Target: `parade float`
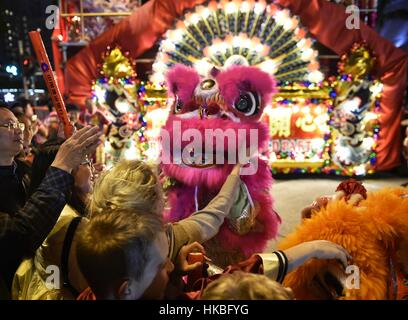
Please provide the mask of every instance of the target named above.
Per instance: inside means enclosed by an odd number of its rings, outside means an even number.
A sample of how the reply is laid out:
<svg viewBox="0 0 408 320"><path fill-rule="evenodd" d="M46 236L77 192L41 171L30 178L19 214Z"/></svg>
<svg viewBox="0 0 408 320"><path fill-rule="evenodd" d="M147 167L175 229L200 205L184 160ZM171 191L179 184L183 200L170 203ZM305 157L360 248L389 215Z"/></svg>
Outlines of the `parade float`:
<svg viewBox="0 0 408 320"><path fill-rule="evenodd" d="M360 29L344 29L344 24L348 17L342 6L330 3L313 1L304 6L300 3L282 0L271 4L261 1L198 1L188 2L180 1L148 2L91 41L88 46L68 60L65 70L65 93L82 105L85 97L92 95L98 100L102 95L96 85L106 77L99 72L107 57L106 52L116 48L129 59L135 59L156 43L159 49L152 67L152 78L141 81L136 76L133 96L137 99L129 104L137 105L136 112L130 119L130 130L124 130L125 143L128 157L157 160L158 153L157 149L148 150L150 140L156 149L157 129L164 123L172 100L166 100L165 71L175 63L204 68L209 64L220 66L232 55L241 55L252 65L257 66L275 77L278 84L278 91L265 110L262 120L269 125L271 136L269 143L269 164L273 173L324 173L338 175L356 175L361 176L390 169L398 165L401 151L399 125L407 59L406 54L378 35L370 28L362 23ZM319 61L319 54L315 47L318 42L340 55L337 70L330 73ZM124 109L126 97L122 96L118 102ZM144 133L149 127L154 128L150 135ZM136 136L129 140L128 133L133 132ZM128 122L121 117L120 124ZM371 22L376 18L367 15Z"/></svg>

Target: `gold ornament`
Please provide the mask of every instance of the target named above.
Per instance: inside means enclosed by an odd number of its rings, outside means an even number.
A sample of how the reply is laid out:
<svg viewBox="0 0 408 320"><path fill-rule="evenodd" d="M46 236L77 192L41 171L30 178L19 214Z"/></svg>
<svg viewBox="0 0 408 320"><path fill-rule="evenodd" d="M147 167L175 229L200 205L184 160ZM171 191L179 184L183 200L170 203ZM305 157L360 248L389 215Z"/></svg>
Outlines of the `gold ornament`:
<svg viewBox="0 0 408 320"><path fill-rule="evenodd" d="M167 88L162 86L158 86L152 83L149 82L144 85L145 87L145 94L146 92L145 100L151 102L155 102L157 101L163 103L168 99L167 92Z"/></svg>
<svg viewBox="0 0 408 320"><path fill-rule="evenodd" d="M349 54L342 57L342 61L340 63L340 69L341 73L346 74L352 75L355 80L360 79L367 75L371 72L374 66L375 59L373 58L371 53L365 44L357 44L356 42L353 46Z"/></svg>
<svg viewBox="0 0 408 320"><path fill-rule="evenodd" d="M115 79L136 77L134 67L131 62L129 58L125 56L119 48L115 48L108 53L105 57L102 67L102 72L105 77Z"/></svg>

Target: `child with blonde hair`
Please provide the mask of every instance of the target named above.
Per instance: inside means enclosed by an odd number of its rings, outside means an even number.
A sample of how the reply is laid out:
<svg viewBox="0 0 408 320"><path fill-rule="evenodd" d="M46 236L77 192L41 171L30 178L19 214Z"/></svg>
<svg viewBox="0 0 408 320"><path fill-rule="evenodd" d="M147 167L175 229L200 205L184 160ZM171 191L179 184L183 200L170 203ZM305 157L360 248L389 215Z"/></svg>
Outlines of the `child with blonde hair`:
<svg viewBox="0 0 408 320"><path fill-rule="evenodd" d="M149 298L149 292L153 292L155 296L162 299L169 279L169 275L175 267L168 257L168 250L167 241L161 220L154 215L138 214L128 214L118 210L114 211L103 213L93 217L80 234L77 245L77 257L79 266L93 292L95 299L100 300L133 300L138 299L145 295Z"/></svg>
<svg viewBox="0 0 408 320"><path fill-rule="evenodd" d="M294 296L292 290L284 287L279 283L271 279L264 275L244 272L240 271L235 271L234 273L221 275L218 279L210 283L205 289L201 297L202 300L293 300Z"/></svg>

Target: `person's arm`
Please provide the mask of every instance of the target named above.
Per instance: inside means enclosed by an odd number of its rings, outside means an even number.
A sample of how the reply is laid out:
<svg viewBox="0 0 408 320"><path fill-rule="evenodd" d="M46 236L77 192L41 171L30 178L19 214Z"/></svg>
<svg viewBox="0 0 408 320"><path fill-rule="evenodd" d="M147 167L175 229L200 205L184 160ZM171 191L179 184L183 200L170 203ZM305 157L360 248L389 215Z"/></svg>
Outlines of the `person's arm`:
<svg viewBox="0 0 408 320"><path fill-rule="evenodd" d="M308 261L312 259L327 260L333 259L339 261L345 269L347 267L348 261L351 257L349 253L341 246L329 241L323 240L315 240L302 243L285 250L280 250L270 253L264 253L254 254L249 258L238 263L225 268L221 273L231 273L238 270L247 272L264 274L274 281L282 282L287 274ZM175 271L180 274L186 274L198 267L202 266L202 263L189 264L187 260L188 254L192 252L200 252L205 256L205 248L196 242L189 245L183 246L178 253L175 265Z"/></svg>
<svg viewBox="0 0 408 320"><path fill-rule="evenodd" d="M73 185L73 177L66 171L54 167L50 167L46 176L37 190L28 200L24 207L22 208L13 216L6 214L0 214L0 251L4 256L9 257L13 256L18 257L22 257L33 253L41 244L55 224L61 211L66 203L70 191Z"/></svg>
<svg viewBox="0 0 408 320"><path fill-rule="evenodd" d="M6 214L0 214L0 244L1 252L5 260L9 257L3 253L5 252L13 256L24 255L38 247L50 232L66 202L67 197L73 185L73 178L70 173L85 159L88 154L92 154L98 146L100 134L98 128L87 127L78 131L61 145L53 162L47 172L46 176L34 194L29 198L24 207L11 217ZM12 242L16 239L16 243Z"/></svg>
<svg viewBox="0 0 408 320"><path fill-rule="evenodd" d="M312 259L327 260L333 259L339 261L345 269L347 265L347 260L352 258L351 257L348 252L342 247L332 242L324 240L315 240L313 241L305 242L287 249L275 251L271 253L263 253L253 254L251 257L236 264L227 267L220 273L231 273L238 270L246 272L263 274L273 280L282 283L287 273L288 273ZM179 261L182 257L183 248L179 255ZM216 271L216 274L221 272Z"/></svg>
<svg viewBox="0 0 408 320"><path fill-rule="evenodd" d="M348 259L351 259L350 254L341 246L332 242L324 240L315 240L313 241L305 242L285 250L279 250L272 253L264 253L255 255L262 259L262 269L264 274L273 280L280 282L284 281L285 275L312 259L327 260L333 259L339 261L345 269L346 268Z"/></svg>
<svg viewBox="0 0 408 320"><path fill-rule="evenodd" d="M0 292L0 299L9 299L8 289L10 291L12 279L18 265L22 258L34 254L35 250L39 247L53 227L66 202L66 198L73 184L73 178L69 173L57 168L50 168L43 182L35 193L29 198L24 207L20 209L12 216L6 213L0 213L0 252L2 256L0 260Z"/></svg>
<svg viewBox="0 0 408 320"><path fill-rule="evenodd" d="M240 166L236 166L226 180L217 196L213 198L209 204L203 209L193 213L191 216L176 223L173 223L173 230L176 242L180 242L181 246L196 241L202 243L214 237L218 232L220 227L223 223L237 197L239 190L239 186L241 182L239 175L239 170Z"/></svg>
<svg viewBox="0 0 408 320"><path fill-rule="evenodd" d="M92 154L99 144L99 140L100 134L98 128L87 127L76 132L61 145L55 159L48 170L45 178L36 191L27 201L24 207L16 212L13 216L4 213L0 213L0 251L2 258L0 261L0 292L3 287L5 281L10 289L13 275L17 267L20 260L25 256L33 253L39 247L53 227L66 202L66 198L73 185L73 178L70 173L81 164L88 154Z"/></svg>

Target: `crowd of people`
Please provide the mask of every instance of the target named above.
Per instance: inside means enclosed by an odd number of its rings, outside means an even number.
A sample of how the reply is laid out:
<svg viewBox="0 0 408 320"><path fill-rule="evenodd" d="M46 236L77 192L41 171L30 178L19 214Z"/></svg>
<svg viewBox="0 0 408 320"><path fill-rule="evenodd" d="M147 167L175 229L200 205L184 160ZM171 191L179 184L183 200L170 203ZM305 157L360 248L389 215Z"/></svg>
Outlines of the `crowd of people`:
<svg viewBox="0 0 408 320"><path fill-rule="evenodd" d="M165 195L159 177L159 168L138 160L121 160L109 171L93 163L93 155L103 136L103 126L109 121L94 111L92 101L87 101L87 108L82 112L76 105L66 104L70 119L77 129L67 140L63 135L56 116L51 113L46 124L40 122L27 100L11 106L0 105L0 253L0 298L38 300L81 299L85 300L108 299L294 299L291 289L282 287L285 274L312 259L337 259L346 267L350 255L341 247L326 240L307 242L283 251L256 254L235 265L229 266L221 273L211 275L206 271L207 261L189 264L188 258L190 253L206 253L202 244L215 236L239 196L241 166L237 164L228 177L218 195L203 209L176 223L164 223ZM202 269L193 285L186 286L185 276Z"/></svg>

